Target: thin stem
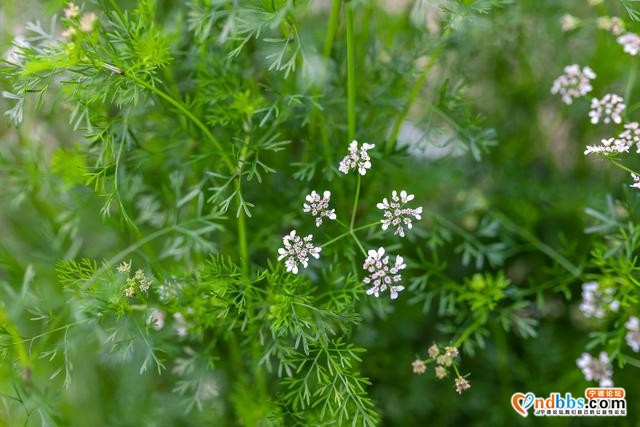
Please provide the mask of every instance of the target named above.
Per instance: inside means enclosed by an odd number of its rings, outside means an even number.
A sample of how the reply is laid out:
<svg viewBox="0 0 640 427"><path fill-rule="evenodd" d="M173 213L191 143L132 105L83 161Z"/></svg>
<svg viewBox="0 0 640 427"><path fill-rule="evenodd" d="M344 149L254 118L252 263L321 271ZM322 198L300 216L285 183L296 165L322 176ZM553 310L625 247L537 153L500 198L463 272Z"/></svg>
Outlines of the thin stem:
<svg viewBox="0 0 640 427"><path fill-rule="evenodd" d="M459 347L475 332L485 323L482 317L478 317L474 323L467 327L460 337L454 342L453 347Z"/></svg>
<svg viewBox="0 0 640 427"><path fill-rule="evenodd" d="M361 185L361 175L358 173L357 177L356 192L355 194L353 207L352 214L350 222L350 228L352 231L354 226L356 213L358 207L359 197Z"/></svg>
<svg viewBox="0 0 640 427"><path fill-rule="evenodd" d="M350 233L356 243L360 249L363 255L366 257L367 253L362 244L358 238L352 230Z"/></svg>
<svg viewBox="0 0 640 427"><path fill-rule="evenodd" d="M237 204L238 202L237 222L239 246L244 276L249 278L249 254L247 238L245 212L243 207L242 190L242 185L241 181L242 177L242 171L247 154L250 140L249 129L248 125L244 127L247 134L245 138L244 144L241 150L237 169L236 180Z"/></svg>
<svg viewBox="0 0 640 427"><path fill-rule="evenodd" d="M606 159L619 168L620 168L631 174L638 175L638 173L627 167L616 160L608 156L603 156L607 158Z"/></svg>
<svg viewBox="0 0 640 427"><path fill-rule="evenodd" d="M332 0L330 12L327 25L327 29L324 42L323 49L323 55L326 59L330 56L334 40L337 27L341 3L341 0Z"/></svg>
<svg viewBox="0 0 640 427"><path fill-rule="evenodd" d="M224 150L221 144L198 117L197 117L181 102L175 99L168 94L130 73L127 73L126 76L142 86L153 92L160 97L167 101L193 122L204 134L207 138L217 149L220 153L225 164L231 173L235 173L235 167L228 155Z"/></svg>
<svg viewBox="0 0 640 427"><path fill-rule="evenodd" d="M370 223L353 229L343 233L323 244L320 246L323 248L332 244L341 239L358 231L364 230L380 224L380 221L375 221L377 222Z"/></svg>
<svg viewBox="0 0 640 427"><path fill-rule="evenodd" d="M440 55L445 44L441 42L431 54L429 59L423 70L414 84L402 110L396 119L389 138L387 141L386 152L390 153L394 151L396 147L398 135L402 124L405 120L409 112L410 108L416 100L421 91L425 81L436 61Z"/></svg>
<svg viewBox="0 0 640 427"><path fill-rule="evenodd" d="M348 126L348 140L350 141L354 139L355 135L356 121L355 108L355 53L353 21L353 12L350 2L347 0L344 5L345 15L346 35L347 57L347 104Z"/></svg>

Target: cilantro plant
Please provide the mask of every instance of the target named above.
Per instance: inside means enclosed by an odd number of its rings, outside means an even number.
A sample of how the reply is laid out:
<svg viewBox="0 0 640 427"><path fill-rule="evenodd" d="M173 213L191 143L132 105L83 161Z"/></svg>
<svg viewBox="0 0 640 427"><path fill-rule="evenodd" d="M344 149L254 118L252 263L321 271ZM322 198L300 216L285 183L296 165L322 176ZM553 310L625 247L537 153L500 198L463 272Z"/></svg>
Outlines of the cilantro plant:
<svg viewBox="0 0 640 427"><path fill-rule="evenodd" d="M54 0L25 0L0 6L1 63L0 191L0 422L4 425L409 425L482 424L490 408L492 425L513 424L509 395L534 388L579 394L586 386L618 384L618 372L640 366L631 352L640 351L637 286L638 200L631 187L615 192L620 176L596 168L574 139L590 140L589 125L621 128L586 150L639 177L632 165L617 157L639 144L635 112L636 61L622 84L616 73L622 53L636 57L640 48L633 21L639 17L632 1L559 4L553 1L465 0L412 1L318 0L95 0L78 3ZM572 37L583 38L614 36L591 63L582 44L551 62L547 53ZM580 104L594 92L590 114ZM613 61L606 59L612 44L620 48ZM638 385L624 384L631 399ZM574 336L584 337L578 349L572 345Z"/></svg>

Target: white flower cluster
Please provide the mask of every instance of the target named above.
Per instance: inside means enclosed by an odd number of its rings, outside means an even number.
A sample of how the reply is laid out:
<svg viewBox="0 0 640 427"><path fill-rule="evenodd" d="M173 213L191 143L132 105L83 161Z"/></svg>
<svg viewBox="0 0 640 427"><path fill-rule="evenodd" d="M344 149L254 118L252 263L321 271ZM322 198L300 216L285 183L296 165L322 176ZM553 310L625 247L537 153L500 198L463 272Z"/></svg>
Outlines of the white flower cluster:
<svg viewBox="0 0 640 427"><path fill-rule="evenodd" d="M315 218L317 228L323 223L323 217L333 220L336 219L335 209L329 209L329 204L331 195L331 191L324 191L322 198L315 190L305 197L308 203L303 203L303 212L310 212Z"/></svg>
<svg viewBox="0 0 640 427"><path fill-rule="evenodd" d="M396 299L401 291L405 289L399 282L402 278L400 271L407 267L402 256L396 256L394 262L390 264L390 257L385 254L385 249L381 247L376 250L369 250L362 266L366 273L363 283L369 286L366 293L377 297L388 289L391 299ZM393 190L390 201L386 198L376 206L385 212L381 222L383 230L387 230L391 225L395 230L395 235L405 236L405 226L410 230L413 226L413 220L421 220L422 207L414 208L407 208L403 206L414 199L414 195L409 194L405 190L398 192ZM296 230L292 230L289 234L283 237L283 247L278 249L278 261L283 260L287 271L297 274L299 270L299 264L306 269L310 257L319 258L322 247L313 245L313 234L302 237L297 234ZM361 175L366 175L367 170L371 168L371 161L368 151L374 148L373 144L363 143L360 147L354 139L349 145L347 155L340 161L339 171L347 175L353 168ZM331 191L324 191L321 195L314 190L305 197L306 201L303 205L303 212L311 214L315 219L316 227L322 225L324 219L337 220L335 210L330 207ZM355 237L352 221L348 232L330 241L330 244L343 236L351 234ZM374 223L364 228L378 224Z"/></svg>
<svg viewBox="0 0 640 427"><path fill-rule="evenodd" d="M612 371L610 367L609 358L606 352L601 352L598 358L596 359L587 353L583 353L580 358L576 360L577 365L582 371L587 381L591 381L593 380L598 381L600 387L613 387L612 376Z"/></svg>
<svg viewBox="0 0 640 427"><path fill-rule="evenodd" d="M309 256L312 256L318 260L321 247L314 247L312 240L314 235L308 235L303 238L297 235L295 230L292 230L289 235L283 236L283 242L284 248L279 248L278 251L279 254L278 261L285 259L286 270L298 274L298 263L302 264L305 269L308 266Z"/></svg>
<svg viewBox="0 0 640 427"><path fill-rule="evenodd" d="M590 92L593 89L590 83L590 80L595 79L596 75L590 67L586 66L581 69L579 65L575 64L564 67L564 74L558 77L553 83L551 90L551 94L559 94L565 104L572 104L574 98L578 98L583 96Z"/></svg>
<svg viewBox="0 0 640 427"><path fill-rule="evenodd" d="M580 26L581 22L580 19L576 18L576 17L569 14L566 14L561 17L560 23L562 31L565 32L572 31Z"/></svg>
<svg viewBox="0 0 640 427"><path fill-rule="evenodd" d="M136 287L141 292L147 292L152 282L152 279L146 276L143 270L139 269L135 273L133 277L127 277L125 286L124 293L126 297L132 297L135 295ZM131 262L124 261L116 267L117 272L121 273L125 273L129 274L131 267Z"/></svg>
<svg viewBox="0 0 640 427"><path fill-rule="evenodd" d="M635 173L631 173L631 176L634 182L634 183L629 186L631 187L640 189L640 176L636 175Z"/></svg>
<svg viewBox="0 0 640 427"><path fill-rule="evenodd" d="M626 106L622 97L616 94L607 94L600 99L593 98L591 104L591 110L589 114L592 124L598 124L602 118L603 124L609 124L611 121L619 125L622 121L622 114L625 110Z"/></svg>
<svg viewBox="0 0 640 427"><path fill-rule="evenodd" d="M368 255L363 264L363 268L369 275L364 278L363 282L368 285L373 285L365 292L369 295L372 294L377 297L388 288L390 293L390 297L392 300L397 298L399 292L404 290L404 286L393 284L400 282L402 278L399 272L407 267L402 256L396 256L394 263L390 265L389 260L389 256L385 256L385 249L381 247L377 250L369 250Z"/></svg>
<svg viewBox="0 0 640 427"><path fill-rule="evenodd" d="M357 169L358 173L363 176L366 175L367 169L371 169L371 163L368 151L376 146L372 144L364 143L358 148L358 141L353 140L348 148L349 152L341 161L338 170L346 175L351 169Z"/></svg>
<svg viewBox="0 0 640 427"><path fill-rule="evenodd" d="M640 36L634 33L626 33L616 39L618 43L623 46L623 51L635 57L640 51Z"/></svg>
<svg viewBox="0 0 640 427"><path fill-rule="evenodd" d="M613 17L603 16L605 17L600 17L596 19L596 24L598 28L606 31L610 31L614 36L619 36L623 33L625 28L623 20L618 17Z"/></svg>
<svg viewBox="0 0 640 427"><path fill-rule="evenodd" d="M625 337L627 343L635 353L640 351L640 320L635 316L631 316L625 325L628 331Z"/></svg>
<svg viewBox="0 0 640 427"><path fill-rule="evenodd" d="M405 208L404 205L414 199L414 195L402 190L399 195L395 189L392 193L390 203L385 197L382 202L377 204L377 208L384 211L384 216L382 220L382 229L387 230L389 226L396 227L394 235L405 236L404 227L405 225L408 229L412 229L412 217L417 220L421 220L422 207L414 208Z"/></svg>
<svg viewBox="0 0 640 427"><path fill-rule="evenodd" d="M614 299L615 292L615 288L607 288L602 291L598 282L587 282L582 285L582 301L579 307L584 316L588 318L594 318L601 319L605 317L608 312L617 312L619 308L620 304L618 300Z"/></svg>
<svg viewBox="0 0 640 427"><path fill-rule="evenodd" d="M596 153L600 154L615 153L628 153L632 146L636 145L636 152L640 154L640 125L636 122L632 122L624 125L624 131L615 138L602 139L600 145L595 145L587 146L584 153L586 155Z"/></svg>

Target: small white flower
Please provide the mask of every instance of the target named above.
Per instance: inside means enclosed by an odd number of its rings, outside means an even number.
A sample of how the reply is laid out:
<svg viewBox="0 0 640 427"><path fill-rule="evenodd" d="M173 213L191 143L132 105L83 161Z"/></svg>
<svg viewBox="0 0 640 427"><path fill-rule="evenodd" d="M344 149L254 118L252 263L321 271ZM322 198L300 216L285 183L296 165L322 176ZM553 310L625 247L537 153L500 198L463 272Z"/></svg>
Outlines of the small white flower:
<svg viewBox="0 0 640 427"><path fill-rule="evenodd" d="M587 282L582 285L582 301L579 307L584 316L588 318L594 318L601 319L605 317L608 312L617 312L619 308L619 302L612 296L616 293L614 288L607 288L602 291L598 282Z"/></svg>
<svg viewBox="0 0 640 427"><path fill-rule="evenodd" d="M295 230L292 230L289 235L283 236L283 242L284 248L279 248L278 251L279 254L278 261L285 259L286 270L298 274L298 263L302 264L305 269L308 266L309 256L310 255L317 259L319 258L319 254L321 251L321 247L314 247L312 240L314 235L308 235L303 238L297 235Z"/></svg>
<svg viewBox="0 0 640 427"><path fill-rule="evenodd" d="M459 377L455 379L455 387L456 391L458 394L462 394L462 392L470 388L471 386L469 382L469 381L462 377Z"/></svg>
<svg viewBox="0 0 640 427"><path fill-rule="evenodd" d="M576 18L576 17L569 14L564 14L561 18L560 22L562 31L564 32L568 32L578 28L581 22L580 19Z"/></svg>
<svg viewBox="0 0 640 427"><path fill-rule="evenodd" d="M623 46L624 52L628 53L633 56L637 55L640 51L640 36L634 33L627 33L617 38L618 43Z"/></svg>
<svg viewBox="0 0 640 427"><path fill-rule="evenodd" d="M394 190L391 197L391 203L385 197L382 202L377 204L377 208L384 211L384 216L382 220L382 229L387 230L389 226L395 227L394 235L405 236L404 227L406 225L408 229L412 229L412 217L420 221L423 208L419 207L414 209L410 208L404 208L404 205L414 199L414 195L410 194L403 190L399 194Z"/></svg>
<svg viewBox="0 0 640 427"><path fill-rule="evenodd" d="M631 347L634 352L640 352L640 323L639 319L635 316L631 316L625 325L628 331L625 337L627 344Z"/></svg>
<svg viewBox="0 0 640 427"><path fill-rule="evenodd" d="M145 292L148 290L152 281L151 279L146 277L143 270L140 269L135 272L134 276L134 280L138 283L140 291Z"/></svg>
<svg viewBox="0 0 640 427"><path fill-rule="evenodd" d="M166 314L163 310L157 309L153 309L150 314L147 320L147 324L149 324L154 330L159 331L164 327Z"/></svg>
<svg viewBox="0 0 640 427"><path fill-rule="evenodd" d="M625 28L623 20L618 17L612 17L605 16L601 17L597 17L596 24L598 28L606 31L610 31L614 36L619 36L623 33Z"/></svg>
<svg viewBox="0 0 640 427"><path fill-rule="evenodd" d="M400 273L406 266L404 259L400 256L396 256L395 263L391 265L389 263L389 256L385 256L385 249L381 247L377 250L368 250L368 255L363 264L363 269L370 274L362 280L364 283L373 285L365 292L369 295L373 294L377 297L388 288L390 293L390 297L392 300L397 298L399 292L404 290L404 286L392 284L400 282L402 278Z"/></svg>
<svg viewBox="0 0 640 427"><path fill-rule="evenodd" d="M599 382L599 387L613 387L613 383L611 378L612 374L612 370L611 370L608 356L605 352L601 352L598 359L593 358L590 354L584 352L576 362L578 367L581 369L586 380L590 381L594 380Z"/></svg>
<svg viewBox="0 0 640 427"><path fill-rule="evenodd" d="M131 262L129 261L130 262L123 261L116 269L119 273L129 272L131 267Z"/></svg>
<svg viewBox="0 0 640 427"><path fill-rule="evenodd" d="M67 19L76 18L79 14L79 7L72 2L69 2L67 6L64 10L64 14Z"/></svg>
<svg viewBox="0 0 640 427"><path fill-rule="evenodd" d="M564 74L558 77L553 83L551 90L551 94L559 94L565 104L571 104L574 98L578 98L583 96L590 92L593 89L590 83L590 80L595 79L596 75L590 67L586 66L581 69L579 65L575 64L564 67Z"/></svg>
<svg viewBox="0 0 640 427"><path fill-rule="evenodd" d="M633 173L631 173L631 176L634 182L634 183L630 185L630 187L640 189L640 176L637 175Z"/></svg>
<svg viewBox="0 0 640 427"><path fill-rule="evenodd" d="M602 139L600 145L587 146L584 153L586 155L597 153L601 154L616 153L628 153L631 148L635 143L636 147L636 152L640 154L640 125L636 122L632 122L624 125L624 131L622 132L615 138Z"/></svg>
<svg viewBox="0 0 640 427"><path fill-rule="evenodd" d="M339 171L346 174L352 169L357 169L360 175L366 175L367 169L371 169L371 163L368 151L376 146L372 144L364 143L359 148L357 140L353 140L349 146L349 153L341 160L339 167Z"/></svg>
<svg viewBox="0 0 640 427"><path fill-rule="evenodd" d="M606 94L602 99L593 98L591 104L591 110L589 114L592 124L599 124L601 117L604 124L608 124L612 121L617 124L620 124L622 120L621 116L626 107L623 98L615 94Z"/></svg>
<svg viewBox="0 0 640 427"><path fill-rule="evenodd" d="M93 30L95 22L97 18L95 13L91 12L90 12L83 15L80 20L79 27L82 32L90 32Z"/></svg>
<svg viewBox="0 0 640 427"><path fill-rule="evenodd" d="M128 286L130 287L125 288L125 296L128 297L132 297L134 295L135 291L135 290L132 286Z"/></svg>
<svg viewBox="0 0 640 427"><path fill-rule="evenodd" d="M173 316L175 322L174 327L176 333L179 337L183 337L187 335L188 333L189 324L188 323L184 317L180 312L176 312Z"/></svg>
<svg viewBox="0 0 640 427"><path fill-rule="evenodd" d="M315 218L317 228L323 223L323 217L333 220L336 219L335 209L329 209L329 204L331 195L330 191L324 191L322 198L317 192L313 191L305 197L307 202L303 204L303 212L310 212Z"/></svg>

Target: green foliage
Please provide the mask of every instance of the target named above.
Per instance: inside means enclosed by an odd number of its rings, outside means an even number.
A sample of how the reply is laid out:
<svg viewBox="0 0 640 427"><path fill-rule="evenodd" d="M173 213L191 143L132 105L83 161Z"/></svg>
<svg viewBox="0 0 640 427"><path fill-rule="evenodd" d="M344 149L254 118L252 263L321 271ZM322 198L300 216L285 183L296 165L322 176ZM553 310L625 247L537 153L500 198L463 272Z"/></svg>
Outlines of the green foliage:
<svg viewBox="0 0 640 427"><path fill-rule="evenodd" d="M288 0L92 1L73 8L58 1L26 0L23 9L10 1L1 11L0 48L10 50L0 63L1 105L7 126L0 126L0 228L0 425L103 425L503 425L518 424L508 401L515 391L581 393L587 385L574 363L582 350L605 351L615 360L614 377L633 402L639 390L631 379L640 362L625 341L627 319L638 314L640 231L637 194L617 187L621 177L582 159L583 145L603 136L588 123L585 102L565 109L547 93L565 64L592 62L605 86L638 94L618 44L596 31L597 16L625 12L636 21L634 0L590 8L584 1L422 0L400 5L388 1L314 2ZM404 261L399 298L369 296L363 263L370 249L381 248ZM403 239L381 229L379 202L395 190L416 194L410 206L423 208ZM312 237L322 254L294 275L278 257L283 237L292 230ZM579 313L581 283L595 281L602 290L615 289L620 311L590 320ZM437 364L448 369L442 381L412 374L412 364L435 342L437 349L459 348L461 353ZM372 144L371 167L364 176L337 170L355 125L355 139ZM301 211L307 193L330 191L337 218L316 227L312 214ZM582 16L583 26L572 35L561 31L558 22L565 12ZM461 397L455 393L455 379L472 383Z"/></svg>

